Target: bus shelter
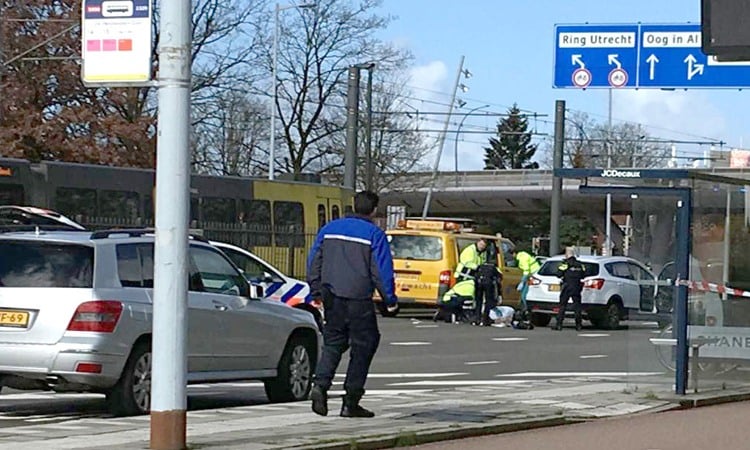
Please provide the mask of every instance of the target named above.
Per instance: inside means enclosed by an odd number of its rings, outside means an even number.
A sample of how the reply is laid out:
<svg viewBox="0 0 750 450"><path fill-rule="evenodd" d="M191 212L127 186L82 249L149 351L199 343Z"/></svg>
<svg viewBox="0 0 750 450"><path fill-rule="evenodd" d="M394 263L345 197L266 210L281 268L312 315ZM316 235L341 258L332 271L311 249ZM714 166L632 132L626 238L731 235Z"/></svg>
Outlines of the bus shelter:
<svg viewBox="0 0 750 450"><path fill-rule="evenodd" d="M593 256L602 262L608 303L616 305L622 319L617 328L604 331L586 329L577 336L601 340L601 350L595 355L579 355L583 359L601 360L602 367L620 367L630 389L643 392L667 386L679 395L689 391L725 388L750 384L750 232L750 180L719 175L705 170L679 169L556 169L555 176L580 179L579 193L584 194L590 211L586 219L602 232L607 220L611 221L612 248L604 252L608 256ZM606 218L605 209L607 195L611 200L611 216ZM575 245L561 236L561 245ZM563 223L571 216L563 210Z"/></svg>

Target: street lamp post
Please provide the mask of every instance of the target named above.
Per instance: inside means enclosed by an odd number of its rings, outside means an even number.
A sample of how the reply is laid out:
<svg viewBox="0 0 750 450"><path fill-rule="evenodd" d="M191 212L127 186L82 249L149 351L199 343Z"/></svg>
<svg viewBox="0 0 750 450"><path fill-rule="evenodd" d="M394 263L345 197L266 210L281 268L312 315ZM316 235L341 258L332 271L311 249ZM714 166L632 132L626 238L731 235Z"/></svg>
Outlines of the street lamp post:
<svg viewBox="0 0 750 450"><path fill-rule="evenodd" d="M272 93L273 99L271 105L271 118L269 144L269 172L268 176L269 180L274 180L275 164L275 131L276 113L278 97L277 86L278 55L279 23L280 12L289 9L297 8L298 9L311 8L317 5L314 3L298 4L293 4L282 6L276 2L275 8L272 59L273 57L272 68Z"/></svg>
<svg viewBox="0 0 750 450"><path fill-rule="evenodd" d="M455 181L456 186L458 186L458 143L462 126L463 126L465 119L474 112L481 109L489 107L491 105L483 105L478 107L477 107L470 110L465 114L460 122L456 132L456 137L454 143L454 169L456 178Z"/></svg>

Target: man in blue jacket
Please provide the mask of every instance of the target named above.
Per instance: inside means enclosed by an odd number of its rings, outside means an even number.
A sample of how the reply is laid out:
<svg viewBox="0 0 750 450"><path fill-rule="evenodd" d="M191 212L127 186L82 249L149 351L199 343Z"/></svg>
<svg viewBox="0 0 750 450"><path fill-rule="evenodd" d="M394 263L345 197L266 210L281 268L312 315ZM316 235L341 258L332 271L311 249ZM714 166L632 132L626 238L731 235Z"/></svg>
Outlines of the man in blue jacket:
<svg viewBox="0 0 750 450"><path fill-rule="evenodd" d="M354 214L345 218L332 221L320 229L308 260L307 278L313 298L321 298L324 304L326 319L323 331L324 347L317 369L311 395L313 412L324 416L328 414L327 394L343 353L351 347L350 359L344 384L345 394L340 415L344 417L373 417L374 413L360 406L359 402L365 391L364 387L371 362L379 344L380 337L372 297L376 288L389 310L394 311L397 304L391 250L385 233L370 221L375 213L379 199L375 192L363 191L354 196Z"/></svg>

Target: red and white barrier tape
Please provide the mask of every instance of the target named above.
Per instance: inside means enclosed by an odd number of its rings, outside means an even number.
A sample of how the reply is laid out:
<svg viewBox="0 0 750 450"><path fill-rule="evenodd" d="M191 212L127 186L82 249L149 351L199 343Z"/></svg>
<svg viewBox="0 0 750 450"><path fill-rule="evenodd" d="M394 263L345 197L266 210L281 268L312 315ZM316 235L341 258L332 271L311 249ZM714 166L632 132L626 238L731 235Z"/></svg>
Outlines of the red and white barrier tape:
<svg viewBox="0 0 750 450"><path fill-rule="evenodd" d="M724 285L702 281L699 282L686 280L677 280L676 284L680 286L685 286L692 290L707 292L712 292L722 294L726 294L741 297L750 298L750 291L746 291L728 287Z"/></svg>

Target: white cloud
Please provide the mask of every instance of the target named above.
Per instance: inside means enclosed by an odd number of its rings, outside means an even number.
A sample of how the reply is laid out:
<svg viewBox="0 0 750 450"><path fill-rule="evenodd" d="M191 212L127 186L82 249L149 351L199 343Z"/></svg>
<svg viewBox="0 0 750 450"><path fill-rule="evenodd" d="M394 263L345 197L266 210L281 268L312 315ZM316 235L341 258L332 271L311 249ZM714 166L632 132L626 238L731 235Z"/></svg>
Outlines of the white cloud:
<svg viewBox="0 0 750 450"><path fill-rule="evenodd" d="M613 114L615 118L643 124L653 137L660 138L686 140L702 140L701 137L715 139L726 135L728 127L727 121L722 113L708 98L705 93L697 91L624 90L615 92L613 103ZM685 151L695 153L697 147L693 145L683 145Z"/></svg>
<svg viewBox="0 0 750 450"><path fill-rule="evenodd" d="M410 87L414 88L414 92L415 96L423 98L436 95L428 91L441 91L447 79L447 65L442 61L433 61L423 65L414 67L410 71Z"/></svg>

